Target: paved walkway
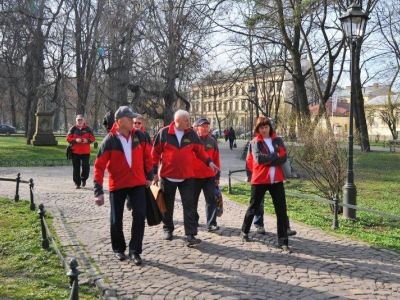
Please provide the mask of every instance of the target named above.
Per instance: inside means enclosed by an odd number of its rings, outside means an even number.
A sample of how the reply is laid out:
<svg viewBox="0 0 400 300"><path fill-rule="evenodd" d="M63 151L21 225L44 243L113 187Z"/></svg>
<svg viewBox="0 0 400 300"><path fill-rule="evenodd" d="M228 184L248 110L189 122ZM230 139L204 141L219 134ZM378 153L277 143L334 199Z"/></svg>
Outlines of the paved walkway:
<svg viewBox="0 0 400 300"><path fill-rule="evenodd" d="M181 202L177 198L175 207L176 237L172 242L162 241L162 226L146 227L142 266L136 266L130 261L116 261L110 247L109 228L109 204L98 208L93 204L93 193L90 187L75 191L72 180L72 167L37 167L32 168L0 168L0 177L15 177L19 171L24 180L33 178L35 183L36 203L43 203L46 209L55 216L54 222L57 233L69 254L78 258L80 271L86 272L80 276L80 282L91 277L104 292L106 299L400 299L400 265L399 256L391 252L372 248L360 242L332 236L316 229L292 221L292 226L299 233L289 241L293 251L290 255L282 251L275 245L275 216L266 216L268 234L264 236L251 232L254 242L246 243L239 240L240 229L246 206L224 198L224 215L217 220L221 228L216 234L205 231L204 205L200 205L200 225L198 237L204 241L196 248L185 247ZM227 144L221 140L220 146L222 155L223 179L222 186L227 184L227 170L243 169L244 162L236 159L245 142L238 141L238 149L230 150ZM15 188L9 183L0 181L0 195L14 198ZM21 198L29 199L28 188L24 184L21 188ZM126 213L125 233L129 235L130 214ZM236 173L238 179L245 179L244 173Z"/></svg>

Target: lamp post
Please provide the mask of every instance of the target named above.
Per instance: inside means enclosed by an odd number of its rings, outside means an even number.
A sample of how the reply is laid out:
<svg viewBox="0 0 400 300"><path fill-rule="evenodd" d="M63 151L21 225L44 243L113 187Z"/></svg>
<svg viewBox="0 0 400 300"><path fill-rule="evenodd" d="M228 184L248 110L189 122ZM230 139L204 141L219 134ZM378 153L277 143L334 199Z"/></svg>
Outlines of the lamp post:
<svg viewBox="0 0 400 300"><path fill-rule="evenodd" d="M356 50L358 41L363 38L366 23L369 18L363 11L362 8L358 2L353 2L347 9L347 11L341 16L339 18L341 22L346 38L348 44L351 49L350 69L351 81L351 89L350 98L349 117L348 142L347 174L347 180L343 192L343 201L345 204L356 205L357 203L356 199L357 191L354 183L353 162L353 111L355 104L355 74ZM343 218L356 220L356 209L345 207L343 209Z"/></svg>
<svg viewBox="0 0 400 300"><path fill-rule="evenodd" d="M248 88L248 92L250 96L250 100L251 100L249 104L250 116L250 131L252 131L253 125L253 101L255 100L256 96L256 88L255 86L251 86ZM250 136L251 138L251 135Z"/></svg>

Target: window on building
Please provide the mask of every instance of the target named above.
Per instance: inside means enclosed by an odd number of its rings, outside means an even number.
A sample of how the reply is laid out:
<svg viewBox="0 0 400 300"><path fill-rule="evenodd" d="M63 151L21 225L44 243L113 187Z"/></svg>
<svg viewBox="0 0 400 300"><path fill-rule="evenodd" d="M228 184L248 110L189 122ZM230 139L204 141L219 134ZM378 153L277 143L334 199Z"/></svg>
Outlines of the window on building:
<svg viewBox="0 0 400 300"><path fill-rule="evenodd" d="M221 111L221 102L218 102L218 110Z"/></svg>
<svg viewBox="0 0 400 300"><path fill-rule="evenodd" d="M224 111L227 111L227 102L224 102Z"/></svg>
<svg viewBox="0 0 400 300"><path fill-rule="evenodd" d="M240 89L241 88L237 86L236 89L236 95L239 95Z"/></svg>
<svg viewBox="0 0 400 300"><path fill-rule="evenodd" d="M241 103L241 109L244 110L246 109L245 102L245 100L242 100Z"/></svg>
<svg viewBox="0 0 400 300"><path fill-rule="evenodd" d="M242 95L243 95L247 94L245 93L245 89L246 88L242 87Z"/></svg>
<svg viewBox="0 0 400 300"><path fill-rule="evenodd" d="M230 90L230 96L233 96L233 87L231 85Z"/></svg>
<svg viewBox="0 0 400 300"><path fill-rule="evenodd" d="M240 110L239 105L238 107L239 103L238 101L235 101L235 110L238 110L236 111Z"/></svg>
<svg viewBox="0 0 400 300"><path fill-rule="evenodd" d="M209 89L209 98L213 97L212 96L212 89Z"/></svg>

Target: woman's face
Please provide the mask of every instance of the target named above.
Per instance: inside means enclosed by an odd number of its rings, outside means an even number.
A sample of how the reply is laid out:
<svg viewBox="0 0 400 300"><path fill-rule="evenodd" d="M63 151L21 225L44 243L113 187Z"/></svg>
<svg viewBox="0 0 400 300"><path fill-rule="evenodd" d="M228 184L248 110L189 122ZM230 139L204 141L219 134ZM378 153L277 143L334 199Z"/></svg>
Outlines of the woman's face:
<svg viewBox="0 0 400 300"><path fill-rule="evenodd" d="M264 138L269 138L270 136L270 126L268 125L263 125L261 126L260 126L258 130L259 130L259 132L262 136Z"/></svg>

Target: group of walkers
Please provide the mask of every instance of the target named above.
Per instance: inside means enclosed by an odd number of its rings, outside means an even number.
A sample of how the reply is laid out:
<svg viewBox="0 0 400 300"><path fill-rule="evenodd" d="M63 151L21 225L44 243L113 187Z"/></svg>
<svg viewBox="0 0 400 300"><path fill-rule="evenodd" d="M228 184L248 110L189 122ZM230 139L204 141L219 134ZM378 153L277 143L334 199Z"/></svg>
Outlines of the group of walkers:
<svg viewBox="0 0 400 300"><path fill-rule="evenodd" d="M175 111L173 123L160 129L151 142L143 127L143 118L126 106L121 106L114 114L114 120L109 115L109 132L101 143L94 166L94 188L95 204L99 206L104 205L104 189L103 184L105 171L108 171L110 211L110 229L112 249L118 260L126 260L126 250L136 265L141 265L142 244L145 230L146 206L146 189L152 184L159 185L163 194L166 208L163 218L163 240L172 241L175 227L173 217L175 196L178 189L181 196L183 209L185 244L190 247L202 242L197 237L199 224L198 205L200 193L204 193L206 205L206 228L210 233L219 229L217 222L217 206L215 192L219 185L220 171L220 156L217 142L210 133L210 122L205 118L197 119L191 129L189 112L182 110ZM250 142L248 159L246 163L251 179L251 199L243 221L241 239L246 242L250 241L248 234L254 218L263 221L263 212L260 212L266 191L270 193L276 211L278 244L283 250L288 250L288 236L294 234L289 230L284 185L284 176L281 166L287 159L286 150L282 139L276 135L269 118L262 117L257 120L254 129L254 139ZM83 155L83 150L76 151L83 145L90 150L90 145L95 139L90 129L84 122L83 116L77 115L77 124L72 127L66 139L72 144L74 155ZM131 238L127 246L123 230L123 214L126 199L132 213ZM85 186L89 171L85 155L82 173L74 169L74 180L76 187ZM232 150L236 139L232 126L226 136ZM256 231L265 234L265 230Z"/></svg>

